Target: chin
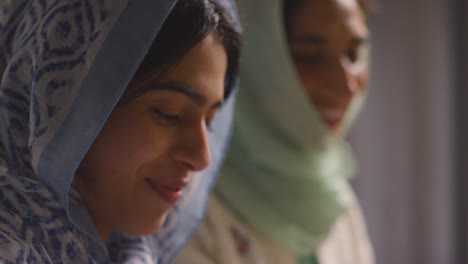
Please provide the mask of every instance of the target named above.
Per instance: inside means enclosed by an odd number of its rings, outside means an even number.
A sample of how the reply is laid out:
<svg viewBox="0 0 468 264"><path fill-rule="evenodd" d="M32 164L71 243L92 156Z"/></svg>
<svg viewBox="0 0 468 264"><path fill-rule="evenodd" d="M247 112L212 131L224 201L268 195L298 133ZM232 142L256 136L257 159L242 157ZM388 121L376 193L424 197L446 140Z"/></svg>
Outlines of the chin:
<svg viewBox="0 0 468 264"><path fill-rule="evenodd" d="M343 137L343 129L342 125L338 125L340 126L330 127L330 129L331 133L336 137L340 138Z"/></svg>

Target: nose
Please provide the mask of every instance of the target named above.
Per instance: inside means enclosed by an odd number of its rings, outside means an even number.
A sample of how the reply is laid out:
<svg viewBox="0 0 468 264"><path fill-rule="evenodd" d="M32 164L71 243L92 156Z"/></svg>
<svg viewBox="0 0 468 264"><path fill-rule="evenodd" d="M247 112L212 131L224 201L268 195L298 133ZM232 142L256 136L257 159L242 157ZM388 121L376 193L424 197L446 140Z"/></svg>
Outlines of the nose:
<svg viewBox="0 0 468 264"><path fill-rule="evenodd" d="M199 171L205 169L209 165L211 160L208 139L206 124L202 123L195 128L190 128L192 129L185 128L185 130L177 139L176 137L177 142L173 149L173 157L177 162L191 171Z"/></svg>

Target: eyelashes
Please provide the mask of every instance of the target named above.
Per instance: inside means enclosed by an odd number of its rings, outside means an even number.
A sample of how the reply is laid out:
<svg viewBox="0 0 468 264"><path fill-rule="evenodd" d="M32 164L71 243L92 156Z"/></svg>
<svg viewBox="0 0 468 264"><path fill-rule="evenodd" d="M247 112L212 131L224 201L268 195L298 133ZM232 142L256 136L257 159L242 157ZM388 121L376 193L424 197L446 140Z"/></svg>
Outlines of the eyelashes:
<svg viewBox="0 0 468 264"><path fill-rule="evenodd" d="M164 120L172 124L177 124L181 122L182 121L179 115L173 114L168 113L160 110L158 109L154 109L154 111L158 116L159 117Z"/></svg>
<svg viewBox="0 0 468 264"><path fill-rule="evenodd" d="M159 109L154 109L153 111L155 112L158 117L166 122L171 125L178 125L183 123L183 120L181 116L177 114L173 114L163 111ZM205 123L206 127L208 131L212 132L214 131L211 120L207 120Z"/></svg>

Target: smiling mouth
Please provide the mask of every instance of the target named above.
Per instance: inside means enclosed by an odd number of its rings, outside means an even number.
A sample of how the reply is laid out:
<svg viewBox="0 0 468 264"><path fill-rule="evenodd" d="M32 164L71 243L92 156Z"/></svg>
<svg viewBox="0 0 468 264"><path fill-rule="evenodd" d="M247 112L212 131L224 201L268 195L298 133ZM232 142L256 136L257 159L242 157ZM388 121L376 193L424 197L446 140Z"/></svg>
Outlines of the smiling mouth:
<svg viewBox="0 0 468 264"><path fill-rule="evenodd" d="M145 179L148 184L157 195L163 200L172 205L176 204L181 197L182 197L183 191L183 187L173 187L160 184L159 184L154 181L150 179Z"/></svg>

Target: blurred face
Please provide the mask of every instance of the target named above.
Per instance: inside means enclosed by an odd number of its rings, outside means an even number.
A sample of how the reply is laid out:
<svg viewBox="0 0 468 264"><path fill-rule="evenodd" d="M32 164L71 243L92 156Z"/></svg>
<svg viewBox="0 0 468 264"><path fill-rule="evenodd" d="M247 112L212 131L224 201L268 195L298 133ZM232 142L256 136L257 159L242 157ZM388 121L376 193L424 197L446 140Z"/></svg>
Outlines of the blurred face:
<svg viewBox="0 0 468 264"><path fill-rule="evenodd" d="M224 81L227 64L226 54L221 42L214 35L210 35L190 50L175 68L156 80L136 80L129 85L143 86L148 89L145 93L115 108L108 119L82 162L75 178L77 188L90 212L102 238L106 240L112 230L116 230L132 235L146 235L158 230L169 208L176 203L190 180L190 173L204 169L211 162L207 137L207 130L223 100L224 90Z"/></svg>
<svg viewBox="0 0 468 264"><path fill-rule="evenodd" d="M320 116L326 125L334 135L340 135L343 123L343 118L352 98L362 92L367 82L367 64L362 54L363 47L365 46L368 33L363 12L358 4L357 0L304 0L291 16L287 27L290 51L295 65L305 90L311 101L316 108Z"/></svg>

